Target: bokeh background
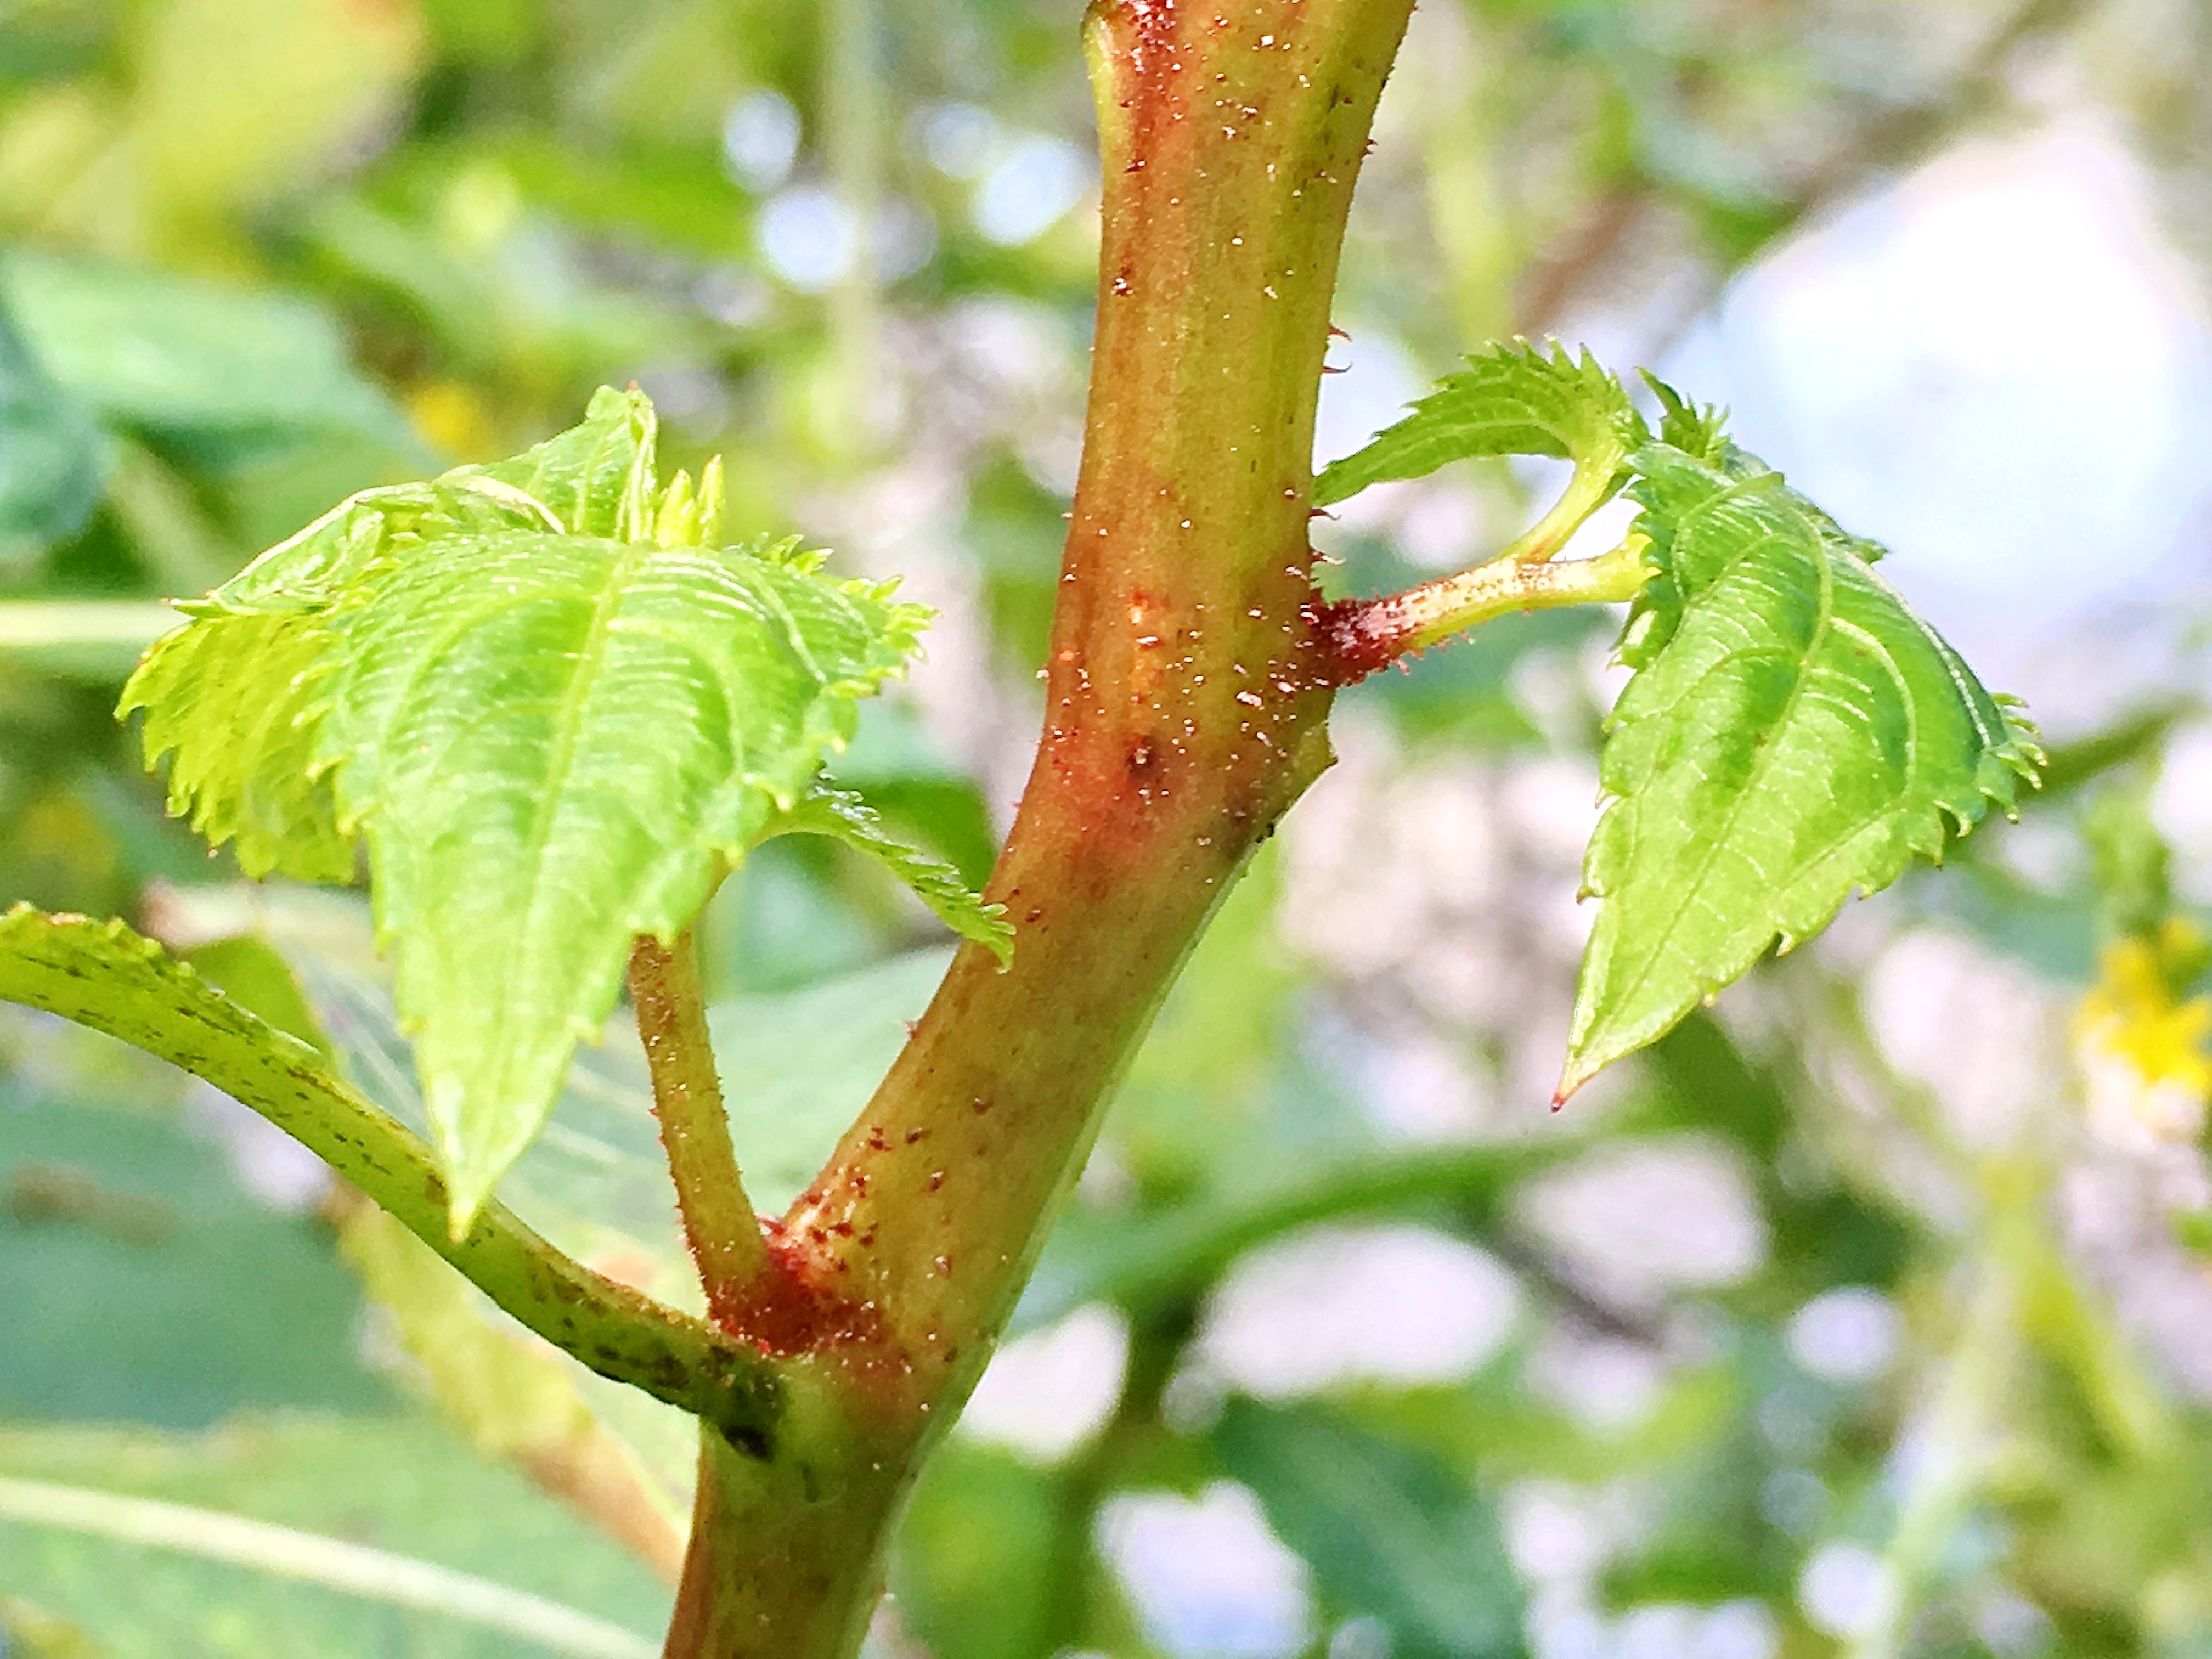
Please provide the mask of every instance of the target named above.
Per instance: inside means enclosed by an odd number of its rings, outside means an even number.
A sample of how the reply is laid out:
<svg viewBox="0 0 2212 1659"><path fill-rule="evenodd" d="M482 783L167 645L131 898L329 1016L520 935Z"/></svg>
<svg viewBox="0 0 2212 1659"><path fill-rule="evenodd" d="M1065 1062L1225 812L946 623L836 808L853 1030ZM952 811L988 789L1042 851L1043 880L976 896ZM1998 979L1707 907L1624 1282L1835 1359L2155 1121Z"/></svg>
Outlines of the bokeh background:
<svg viewBox="0 0 2212 1659"><path fill-rule="evenodd" d="M1418 14L1354 211L1319 447L1345 453L1481 338L1549 331L1735 408L1737 436L1895 556L1885 568L2001 688L2027 694L2052 748L2044 795L1749 980L1554 1118L1545 1110L1587 916L1574 903L1615 619L1564 612L1503 622L1341 701L1340 759L1233 898L1146 1048L1006 1347L905 1522L874 1658L1986 1659L2212 1655L2212 1190L2206 1166L2212 769L2205 637L2212 616L2212 20L2198 0L1429 0ZM726 454L740 527L800 532L940 608L927 665L872 711L837 775L978 878L1028 763L1061 522L1076 466L1095 237L1091 122L1072 0L0 0L0 900L129 916L337 1059L397 1113L420 1111L357 893L248 886L165 816L112 705L167 594L196 593L350 490L514 451L574 419L594 385L636 381L659 401L672 461ZM103 1039L0 1006L0 1655L648 1655L665 1613L689 1466L684 1425L503 1332L463 1288L239 1107ZM719 896L703 929L740 1154L763 1202L793 1192L879 1074L945 957L927 920L868 866L778 842ZM583 1060L552 1133L511 1182L518 1209L606 1271L686 1294L633 1039ZM1318 530L1346 592L1400 585L1503 544L1556 478L1498 465L1371 491Z"/></svg>

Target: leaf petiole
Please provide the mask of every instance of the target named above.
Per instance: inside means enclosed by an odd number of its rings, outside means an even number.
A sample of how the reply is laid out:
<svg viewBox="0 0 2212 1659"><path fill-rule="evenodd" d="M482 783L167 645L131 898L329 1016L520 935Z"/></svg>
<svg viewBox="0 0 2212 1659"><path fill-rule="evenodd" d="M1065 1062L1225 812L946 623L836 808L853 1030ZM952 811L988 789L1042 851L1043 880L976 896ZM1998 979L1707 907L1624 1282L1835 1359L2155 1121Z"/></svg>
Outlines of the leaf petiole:
<svg viewBox="0 0 2212 1659"><path fill-rule="evenodd" d="M1576 500L1572 488L1557 509L1505 555L1454 575L1440 578L1396 594L1367 599L1339 601L1322 609L1316 619L1340 683L1352 683L1408 654L1418 653L1469 629L1508 613L1582 604L1624 602L1635 598L1652 573L1643 558L1648 538L1633 532L1609 552L1592 559L1548 562L1548 555L1517 552Z"/></svg>
<svg viewBox="0 0 2212 1659"><path fill-rule="evenodd" d="M1568 485L1554 505L1533 526L1489 562L1522 566L1548 562L1564 548L1584 522L1614 495L1620 475L1611 456L1597 459L1578 458Z"/></svg>
<svg viewBox="0 0 2212 1659"><path fill-rule="evenodd" d="M750 1291L769 1264L764 1240L736 1160L710 1041L693 933L687 929L665 945L648 934L637 939L629 963L628 981L652 1080L659 1133L674 1182L685 1237L716 1325L736 1331Z"/></svg>

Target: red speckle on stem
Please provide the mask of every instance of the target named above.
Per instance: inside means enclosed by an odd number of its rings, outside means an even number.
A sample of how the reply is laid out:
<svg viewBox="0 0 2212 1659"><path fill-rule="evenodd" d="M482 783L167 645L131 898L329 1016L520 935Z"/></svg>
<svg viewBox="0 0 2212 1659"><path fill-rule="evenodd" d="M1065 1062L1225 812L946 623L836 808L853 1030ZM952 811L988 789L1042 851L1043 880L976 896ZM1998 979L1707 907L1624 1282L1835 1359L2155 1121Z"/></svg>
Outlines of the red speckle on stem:
<svg viewBox="0 0 2212 1659"><path fill-rule="evenodd" d="M1346 599L1310 603L1303 614L1320 642L1322 661L1316 667L1326 683L1341 686L1354 684L1381 669L1404 653L1407 635L1402 621L1393 614L1389 599Z"/></svg>
<svg viewBox="0 0 2212 1659"><path fill-rule="evenodd" d="M832 1267L805 1239L795 1237L782 1222L769 1218L763 1222L768 1264L746 1290L726 1324L731 1332L765 1354L781 1356L878 1342L882 1335L880 1314L872 1303L856 1304L824 1281ZM850 1224L840 1224L831 1230L846 1237L852 1235Z"/></svg>

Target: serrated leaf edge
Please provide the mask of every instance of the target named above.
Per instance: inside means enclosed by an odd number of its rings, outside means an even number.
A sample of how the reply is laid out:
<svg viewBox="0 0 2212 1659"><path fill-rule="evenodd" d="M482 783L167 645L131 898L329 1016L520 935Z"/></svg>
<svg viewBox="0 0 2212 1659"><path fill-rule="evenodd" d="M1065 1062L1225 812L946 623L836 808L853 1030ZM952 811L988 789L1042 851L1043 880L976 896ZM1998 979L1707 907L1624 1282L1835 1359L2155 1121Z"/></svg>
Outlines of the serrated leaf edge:
<svg viewBox="0 0 2212 1659"><path fill-rule="evenodd" d="M1935 793L1922 811L1903 808L1916 823L1902 826L1903 855L1845 885L1834 905L1811 924L1794 930L1780 925L1729 965L1692 976L1692 1007L1738 981L1770 948L1783 955L1825 929L1850 899L1869 897L1893 884L1917 855L1939 866L1949 842L1971 834L1992 806L2016 817L2017 781L2037 786L2043 757L2033 726L2009 711L2025 706L2018 697L1986 692L1955 651L1858 549L1858 538L1830 533L1827 522L1773 470L1732 478L1705 457L1666 445L1720 479L1725 487L1699 507L1753 491L1780 493L1788 509L1802 518L1827 557L1820 562L1821 628L1844 629L1857 635L1903 689L1904 675L1886 643L1834 616L1832 560L1850 559L1867 581L1884 593L1934 651L1980 740L1972 797L1958 800ZM1683 1014L1641 1021L1601 1056L1578 1053L1588 1026L1579 988L1568 1056L1553 1099L1555 1108L1607 1066L1664 1036ZM1647 538L1644 557L1657 580L1672 580L1667 554L1678 526L1657 526L1649 501L1636 525ZM1608 893L1590 868L1600 849L1604 822L1626 799L1609 793L1586 854L1579 897L1604 899ZM1978 689L1997 708L2002 730L1991 731L1973 694ZM1835 837L1811 865L1876 820L1869 817ZM1703 405L1695 410L1720 443L1719 411ZM1686 407L1671 389L1653 380L1654 388L1676 406ZM1789 696L1792 706L1806 683L1801 668ZM1748 782L1729 810L1732 815L1753 790ZM1709 861L1729 843L1723 834L1715 838ZM1917 722L1909 694L1902 699L1909 720ZM1662 640L1637 672L1664 653ZM1638 619L1633 612L1623 634L1624 642ZM1639 452L1636 471L1645 472ZM1773 724L1786 723L1786 709Z"/></svg>

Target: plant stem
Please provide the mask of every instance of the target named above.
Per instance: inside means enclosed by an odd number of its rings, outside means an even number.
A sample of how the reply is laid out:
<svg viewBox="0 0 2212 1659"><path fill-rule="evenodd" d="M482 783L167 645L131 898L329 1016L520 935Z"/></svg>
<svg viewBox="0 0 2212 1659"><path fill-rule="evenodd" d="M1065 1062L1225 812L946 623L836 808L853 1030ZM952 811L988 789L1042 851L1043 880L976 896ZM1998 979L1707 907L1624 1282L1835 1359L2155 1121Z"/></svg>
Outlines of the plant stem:
<svg viewBox="0 0 2212 1659"><path fill-rule="evenodd" d="M1494 1229L1506 1194L1527 1177L1577 1156L1588 1148L1584 1137L1560 1133L1539 1141L1374 1152L1281 1180L1226 1198L1205 1199L1161 1212L1135 1227L1119 1218L1108 1227L1071 1227L1052 1247L1057 1259L1063 1241L1073 1244L1066 1273L1032 1285L1022 1305L1024 1325L1048 1323L1090 1302L1109 1302L1140 1321L1200 1296L1234 1261L1257 1245L1308 1224L1401 1208L1422 1200L1449 1200L1469 1229Z"/></svg>
<svg viewBox="0 0 2212 1659"><path fill-rule="evenodd" d="M629 983L652 1080L657 1116L689 1249L696 1265L711 1316L723 1329L737 1333L751 1291L769 1265L767 1249L737 1164L712 1048L693 933L688 928L667 945L647 935L636 939L629 966Z"/></svg>
<svg viewBox="0 0 2212 1659"><path fill-rule="evenodd" d="M703 1429L690 1545L664 1652L666 1659L842 1659L859 1651L879 1590L882 1532L913 1476L899 1436L836 1409L836 1378L825 1378L807 1431L787 1437L772 1460L757 1459L735 1449L712 1428Z"/></svg>
<svg viewBox="0 0 2212 1659"><path fill-rule="evenodd" d="M1987 1481L1999 1425L1997 1405L2005 1378L2019 1361L2018 1285L1993 1251L1972 1265L1974 1284L1964 1324L1948 1356L1942 1381L1929 1407L1912 1434L1911 1478L1903 1495L1894 1530L1882 1553L1877 1601L1872 1615L1851 1637L1845 1659L1902 1659L1911 1645L1916 1616Z"/></svg>
<svg viewBox="0 0 2212 1659"><path fill-rule="evenodd" d="M110 647L141 652L155 639L181 624L176 610L161 601L94 599L67 600L17 599L0 602L0 650L41 650L68 647Z"/></svg>
<svg viewBox="0 0 2212 1659"><path fill-rule="evenodd" d="M966 947L878 1094L771 1243L816 1305L809 1358L837 1411L784 1437L765 1463L706 1449L694 1537L669 1655L847 1659L864 1630L892 1518L934 1431L958 1409L986 1360L1120 1077L1174 975L1249 856L1329 760L1324 722L1335 684L1316 623L1306 534L1314 412L1345 211L1411 0L1247 0L1228 16L1157 0L1099 0L1085 24L1098 105L1104 188L1098 325L1085 441L1048 666L1047 726L1016 823L988 890L1017 929L1012 965ZM790 1492L805 1462L816 1499L793 1515Z"/></svg>
<svg viewBox="0 0 2212 1659"><path fill-rule="evenodd" d="M1198 1326L1203 1300L1193 1294L1132 1320L1125 1380L1113 1413L1097 1433L1058 1473L1046 1577L1054 1592L1044 1613L1048 1626L1036 1650L1056 1654L1116 1647L1118 1632L1100 1629L1102 1611L1114 1607L1097 1540L1098 1513L1116 1484L1143 1468L1148 1450L1173 1438L1162 1419L1166 1390Z"/></svg>

